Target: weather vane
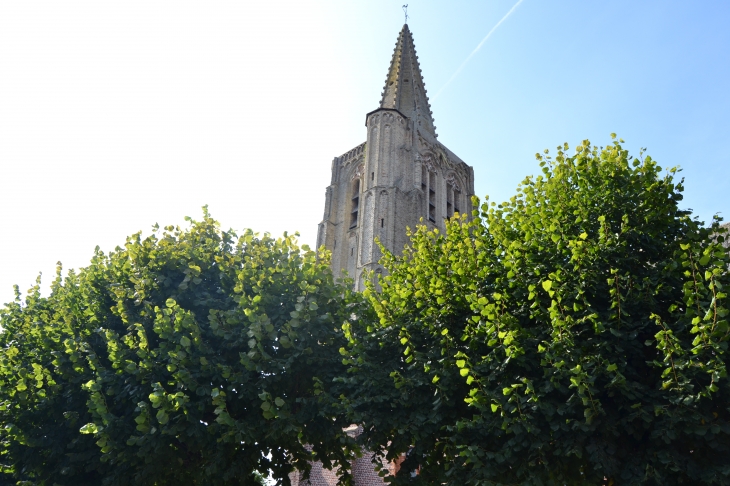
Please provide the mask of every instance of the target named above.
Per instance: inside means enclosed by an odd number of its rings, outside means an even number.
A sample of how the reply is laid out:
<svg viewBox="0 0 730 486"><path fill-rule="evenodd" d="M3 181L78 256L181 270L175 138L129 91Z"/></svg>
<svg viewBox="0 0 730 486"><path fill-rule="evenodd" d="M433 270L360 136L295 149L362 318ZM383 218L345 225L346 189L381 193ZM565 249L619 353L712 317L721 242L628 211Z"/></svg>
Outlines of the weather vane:
<svg viewBox="0 0 730 486"><path fill-rule="evenodd" d="M403 10L405 14L405 22L407 25L408 19L408 14L407 12L408 4L406 4L402 6Z"/></svg>

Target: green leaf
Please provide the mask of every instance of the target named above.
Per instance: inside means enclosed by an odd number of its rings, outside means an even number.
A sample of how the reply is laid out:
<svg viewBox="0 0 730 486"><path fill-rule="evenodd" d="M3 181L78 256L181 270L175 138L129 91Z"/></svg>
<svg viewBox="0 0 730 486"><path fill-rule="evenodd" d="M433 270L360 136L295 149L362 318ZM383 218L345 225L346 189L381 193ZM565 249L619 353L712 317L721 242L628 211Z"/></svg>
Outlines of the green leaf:
<svg viewBox="0 0 730 486"><path fill-rule="evenodd" d="M548 280L544 280L542 283L542 287L543 287L545 291L550 291L552 287L552 281Z"/></svg>
<svg viewBox="0 0 730 486"><path fill-rule="evenodd" d="M83 434L95 434L100 431L96 424L92 423L87 423L79 429L79 432Z"/></svg>
<svg viewBox="0 0 730 486"><path fill-rule="evenodd" d="M162 425L166 424L169 420L169 416L168 415L163 409L159 410L156 416L157 421Z"/></svg>

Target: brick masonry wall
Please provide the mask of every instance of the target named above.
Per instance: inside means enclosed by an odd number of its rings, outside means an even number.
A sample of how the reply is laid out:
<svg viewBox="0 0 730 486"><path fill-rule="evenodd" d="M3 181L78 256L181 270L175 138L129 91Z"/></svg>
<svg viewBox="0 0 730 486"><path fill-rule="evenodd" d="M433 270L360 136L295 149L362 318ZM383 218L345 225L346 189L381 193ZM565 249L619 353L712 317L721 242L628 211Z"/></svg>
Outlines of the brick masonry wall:
<svg viewBox="0 0 730 486"><path fill-rule="evenodd" d="M376 472L374 462L373 464L374 455L365 451L361 457L354 459L351 464L351 470L353 477L354 486L382 486L386 484L382 477ZM325 469L320 462L313 462L309 478L306 480L302 479L303 474L298 472L293 473L289 476L292 486L336 486L338 479L337 472ZM351 438L358 435L363 431L359 426L353 425L344 430ZM402 459L388 465L387 474L396 475Z"/></svg>
<svg viewBox="0 0 730 486"><path fill-rule="evenodd" d="M375 470L375 466L372 461L374 455L370 454L363 454L363 456L353 461L351 465L354 486L383 486L386 484L384 480ZM321 463L317 462L312 464L312 468L309 479L303 481L301 473L294 473L290 475L290 479L292 486L336 486L338 479L336 472L327 470L322 467ZM388 471L389 474L395 474L397 470L397 464L390 464Z"/></svg>

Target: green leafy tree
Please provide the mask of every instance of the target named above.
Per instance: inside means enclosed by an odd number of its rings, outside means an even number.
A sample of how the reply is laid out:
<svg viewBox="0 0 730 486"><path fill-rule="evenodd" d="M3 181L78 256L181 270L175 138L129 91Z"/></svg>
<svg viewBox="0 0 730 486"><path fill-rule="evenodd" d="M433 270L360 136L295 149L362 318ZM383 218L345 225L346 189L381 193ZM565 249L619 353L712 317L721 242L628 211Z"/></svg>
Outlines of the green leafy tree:
<svg viewBox="0 0 730 486"><path fill-rule="evenodd" d="M395 483L480 485L487 484L730 484L730 386L727 375L729 325L727 320L728 252L722 245L725 235L716 220L708 229L679 208L683 183L674 181L675 168L665 172L649 157L632 158L617 140L603 149L584 141L571 156L565 143L554 157L538 154L543 175L526 178L511 201L498 205L483 203L470 220L463 216L448 221L446 235L419 227L401 258L387 253L382 261L390 274L382 280L379 294L370 283L368 293L378 319L352 323L346 330L351 343L342 351L350 368L348 404L365 431L360 438L367 447L392 459L407 454Z"/></svg>
<svg viewBox="0 0 730 486"><path fill-rule="evenodd" d="M144 239L139 233L128 238L124 247L108 254L97 251L89 267L56 282L48 299L40 297L37 290L25 302L8 305L2 315L1 412L2 456L6 475L35 484L76 484L88 477L86 484L134 485L257 484L269 471L284 484L293 468L306 472L312 459L346 469L354 442L342 430L349 424L333 379L345 373L339 350L344 343L342 325L363 304L359 295L334 283L325 254L317 255L288 235L277 239L247 231L241 236L221 230L206 212L203 222L192 221L189 229L167 227ZM75 448L86 454L80 464L67 454Z"/></svg>
<svg viewBox="0 0 730 486"><path fill-rule="evenodd" d="M92 419L86 407L87 395L81 391L81 385L91 377L75 356L64 356L63 341L72 337L78 331L70 318L77 313L58 276L53 283L51 296L47 298L40 297L40 277L23 302L16 286L16 300L0 311L0 484L15 484L19 480L28 481L22 484L44 483L44 478L55 478L52 483L91 486L100 484L109 467L100 462L101 453L92 436L79 434L79 428ZM72 271L66 281L68 285L78 279Z"/></svg>

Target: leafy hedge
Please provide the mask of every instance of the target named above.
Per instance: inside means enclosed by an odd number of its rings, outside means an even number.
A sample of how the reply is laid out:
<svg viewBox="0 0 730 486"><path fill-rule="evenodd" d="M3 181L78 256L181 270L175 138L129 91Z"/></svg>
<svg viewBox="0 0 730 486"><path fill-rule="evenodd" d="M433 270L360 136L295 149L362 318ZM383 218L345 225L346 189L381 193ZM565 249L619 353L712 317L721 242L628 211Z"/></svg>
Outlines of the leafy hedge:
<svg viewBox="0 0 730 486"><path fill-rule="evenodd" d="M98 250L89 266L54 282L49 298L41 297L38 285L22 303L19 299L2 310L0 342L0 455L6 475L34 484L115 485L244 484L255 482L255 471L284 478L294 468L305 471L313 457L331 464L348 464L352 440L342 430L350 424L333 388L333 379L345 373L338 350L344 342L341 327L363 299L334 283L326 261L304 247L300 249L291 235L276 239L247 231L241 236L221 231L207 213L203 221L192 221L189 229L168 227L144 239L138 234L128 238L126 245L107 255Z"/></svg>
<svg viewBox="0 0 730 486"><path fill-rule="evenodd" d="M538 153L543 174L525 179L511 201L497 205L485 202L470 219L463 215L449 222L446 235L419 227L402 256L387 254L383 261L389 275L382 280L380 293L372 282L367 293L378 315L377 322L357 323L349 330L350 404L364 428L363 443L391 458L408 453L397 483L448 484L730 484L730 386L727 376L729 261L718 222L707 229L680 208L682 183L674 181L675 168L665 172L649 157L632 158L617 140L604 149L585 141L569 156L567 145L559 147L555 158ZM409 476L418 469L417 481Z"/></svg>

